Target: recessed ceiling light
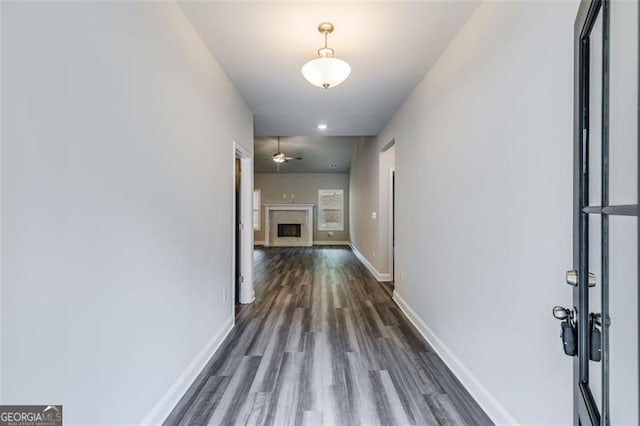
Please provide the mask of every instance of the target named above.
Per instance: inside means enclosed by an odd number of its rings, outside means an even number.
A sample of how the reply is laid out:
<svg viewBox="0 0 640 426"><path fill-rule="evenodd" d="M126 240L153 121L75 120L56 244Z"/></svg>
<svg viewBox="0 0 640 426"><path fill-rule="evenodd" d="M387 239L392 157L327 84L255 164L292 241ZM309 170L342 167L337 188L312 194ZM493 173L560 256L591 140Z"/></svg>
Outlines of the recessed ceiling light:
<svg viewBox="0 0 640 426"><path fill-rule="evenodd" d="M320 123L322 124L318 124L317 128L320 130L326 130L328 126L326 125L328 124Z"/></svg>

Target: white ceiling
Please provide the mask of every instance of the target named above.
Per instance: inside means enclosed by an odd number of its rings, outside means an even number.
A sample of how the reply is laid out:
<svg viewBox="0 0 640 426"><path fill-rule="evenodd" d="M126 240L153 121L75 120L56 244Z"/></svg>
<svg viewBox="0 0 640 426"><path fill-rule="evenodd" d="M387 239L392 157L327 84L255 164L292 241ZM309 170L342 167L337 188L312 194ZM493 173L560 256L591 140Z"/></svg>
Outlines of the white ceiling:
<svg viewBox="0 0 640 426"><path fill-rule="evenodd" d="M358 136L378 134L466 21L478 4L478 0L465 1L455 0L407 2L402 1L352 2L341 1L321 2L298 1L292 2L201 1L181 0L181 7L255 115L255 135L260 136L300 136L305 135ZM333 22L336 30L329 37L329 46L335 49L336 56L349 62L352 68L351 76L339 86L326 90L312 86L301 75L300 68L307 61L315 57L324 40L316 27L323 21ZM323 133L316 128L320 121L330 126Z"/></svg>

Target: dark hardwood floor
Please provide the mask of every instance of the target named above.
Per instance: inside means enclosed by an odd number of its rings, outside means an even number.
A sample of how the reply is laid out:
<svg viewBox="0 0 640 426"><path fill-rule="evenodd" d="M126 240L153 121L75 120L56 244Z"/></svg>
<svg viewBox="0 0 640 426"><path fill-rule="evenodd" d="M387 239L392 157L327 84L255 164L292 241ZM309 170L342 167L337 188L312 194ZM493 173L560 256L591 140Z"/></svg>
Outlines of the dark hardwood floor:
<svg viewBox="0 0 640 426"><path fill-rule="evenodd" d="M381 282L382 288L387 292L390 297L393 297L393 293L395 288L395 284L394 281L391 281L387 282Z"/></svg>
<svg viewBox="0 0 640 426"><path fill-rule="evenodd" d="M266 425L481 425L493 424L396 306L390 296L346 247L314 247L310 248L257 248L254 255L255 264L256 302L240 310L234 330L164 424L219 425L235 424Z"/></svg>

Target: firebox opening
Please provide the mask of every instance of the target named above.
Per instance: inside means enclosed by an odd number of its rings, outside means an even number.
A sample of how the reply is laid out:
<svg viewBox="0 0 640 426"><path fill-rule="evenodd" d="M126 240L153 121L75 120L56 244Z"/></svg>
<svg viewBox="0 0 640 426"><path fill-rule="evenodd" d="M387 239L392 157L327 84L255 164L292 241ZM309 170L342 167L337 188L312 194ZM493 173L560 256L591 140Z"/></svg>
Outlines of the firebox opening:
<svg viewBox="0 0 640 426"><path fill-rule="evenodd" d="M277 233L277 237L301 237L301 224L278 224Z"/></svg>

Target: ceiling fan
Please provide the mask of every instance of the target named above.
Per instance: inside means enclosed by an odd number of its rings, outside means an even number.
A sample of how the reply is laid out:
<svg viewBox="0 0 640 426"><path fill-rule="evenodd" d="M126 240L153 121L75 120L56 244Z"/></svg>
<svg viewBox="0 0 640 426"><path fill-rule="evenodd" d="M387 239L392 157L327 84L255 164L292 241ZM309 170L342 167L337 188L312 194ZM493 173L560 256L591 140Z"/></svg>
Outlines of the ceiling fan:
<svg viewBox="0 0 640 426"><path fill-rule="evenodd" d="M292 160L302 160L302 157L290 157L285 155L280 149L280 138L278 135L277 140L277 152L272 156L272 160L279 166L280 164L288 162Z"/></svg>

